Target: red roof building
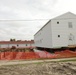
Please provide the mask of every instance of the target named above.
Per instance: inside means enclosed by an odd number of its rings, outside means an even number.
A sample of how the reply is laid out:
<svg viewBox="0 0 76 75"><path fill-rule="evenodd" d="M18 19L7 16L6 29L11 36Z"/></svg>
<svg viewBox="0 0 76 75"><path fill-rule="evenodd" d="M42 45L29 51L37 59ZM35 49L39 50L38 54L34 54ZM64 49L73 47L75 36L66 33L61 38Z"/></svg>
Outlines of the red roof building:
<svg viewBox="0 0 76 75"><path fill-rule="evenodd" d="M17 48L25 48L30 47L34 47L34 40L30 40L32 41L0 41L0 48L12 48L10 47L15 46Z"/></svg>

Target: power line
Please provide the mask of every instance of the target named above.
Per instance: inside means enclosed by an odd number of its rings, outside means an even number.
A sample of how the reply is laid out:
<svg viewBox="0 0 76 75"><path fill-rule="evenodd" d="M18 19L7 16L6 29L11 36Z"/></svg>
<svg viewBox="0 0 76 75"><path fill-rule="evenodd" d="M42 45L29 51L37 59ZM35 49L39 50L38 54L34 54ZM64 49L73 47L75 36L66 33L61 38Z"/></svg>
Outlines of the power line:
<svg viewBox="0 0 76 75"><path fill-rule="evenodd" d="M1 21L42 21L51 20L49 19L27 19L23 20L0 20Z"/></svg>

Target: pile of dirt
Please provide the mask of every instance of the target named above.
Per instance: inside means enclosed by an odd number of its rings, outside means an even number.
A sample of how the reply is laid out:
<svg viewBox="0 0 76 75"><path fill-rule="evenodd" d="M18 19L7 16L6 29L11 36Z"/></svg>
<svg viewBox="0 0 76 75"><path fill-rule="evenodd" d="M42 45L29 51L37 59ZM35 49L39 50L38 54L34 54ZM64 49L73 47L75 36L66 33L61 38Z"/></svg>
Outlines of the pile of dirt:
<svg viewBox="0 0 76 75"><path fill-rule="evenodd" d="M62 62L55 62L47 63L46 62L42 63L30 64L25 65L27 64L17 65L11 65L5 66L7 65L3 66L0 66L0 75L76 75L76 62L72 63L73 62L66 62L68 63Z"/></svg>

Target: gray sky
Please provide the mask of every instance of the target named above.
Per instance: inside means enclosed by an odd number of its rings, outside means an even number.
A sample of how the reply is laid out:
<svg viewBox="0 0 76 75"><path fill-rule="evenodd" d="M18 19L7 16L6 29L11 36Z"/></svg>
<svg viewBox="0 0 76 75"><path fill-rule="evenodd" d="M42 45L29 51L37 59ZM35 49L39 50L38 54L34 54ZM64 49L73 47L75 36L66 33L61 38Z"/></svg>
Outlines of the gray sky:
<svg viewBox="0 0 76 75"><path fill-rule="evenodd" d="M0 20L4 20L4 21L0 21L0 40L9 40L10 38L14 38L18 40L29 40L34 39L34 36L33 36L48 20L46 19L50 19L64 13L69 11L76 14L76 9L75 11L76 4L76 0L0 0ZM26 20L24 21L5 21L6 20ZM34 19L38 19L39 20L34 20ZM43 20L40 20L41 19Z"/></svg>

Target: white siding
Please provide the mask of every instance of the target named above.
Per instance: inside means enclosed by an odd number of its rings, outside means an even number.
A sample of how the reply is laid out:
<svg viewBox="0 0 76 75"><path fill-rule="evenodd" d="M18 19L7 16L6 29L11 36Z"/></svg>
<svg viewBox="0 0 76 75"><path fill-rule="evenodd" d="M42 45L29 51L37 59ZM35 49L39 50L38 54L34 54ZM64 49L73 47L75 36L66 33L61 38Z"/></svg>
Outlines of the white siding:
<svg viewBox="0 0 76 75"><path fill-rule="evenodd" d="M62 19L58 20L52 20L52 36L53 40L52 38L53 43L53 47L64 47L70 45L75 45L76 43L76 19ZM73 43L70 43L69 40L69 36L71 33L74 37ZM69 28L68 24L69 22L73 22L72 23L73 28ZM57 21L59 21L59 24L57 24ZM57 36L60 35L60 37Z"/></svg>
<svg viewBox="0 0 76 75"><path fill-rule="evenodd" d="M7 44L0 44L0 48L8 48L10 46Z"/></svg>
<svg viewBox="0 0 76 75"><path fill-rule="evenodd" d="M13 46L17 47L17 44L9 44L9 48L11 48Z"/></svg>
<svg viewBox="0 0 76 75"><path fill-rule="evenodd" d="M38 47L48 47L48 48L52 47L52 39L51 34L52 36L51 29L51 21L46 24L48 25L45 25L35 36L35 40L34 38L35 44L35 46Z"/></svg>
<svg viewBox="0 0 76 75"><path fill-rule="evenodd" d="M18 47L16 48L21 47L26 47L25 44L9 44L9 48L11 48L12 46ZM18 45L19 46L17 46L17 45Z"/></svg>
<svg viewBox="0 0 76 75"><path fill-rule="evenodd" d="M32 47L34 47L34 44L31 44Z"/></svg>
<svg viewBox="0 0 76 75"><path fill-rule="evenodd" d="M15 48L22 47L24 47L22 48L27 47L34 47L34 44L0 44L0 48L11 48L13 46L17 47ZM17 46L17 45L18 45L19 46Z"/></svg>
<svg viewBox="0 0 76 75"><path fill-rule="evenodd" d="M52 27L52 48L55 48L68 46L68 25L66 20L53 20L51 21ZM59 24L56 23L59 22ZM60 37L57 36L60 35Z"/></svg>

